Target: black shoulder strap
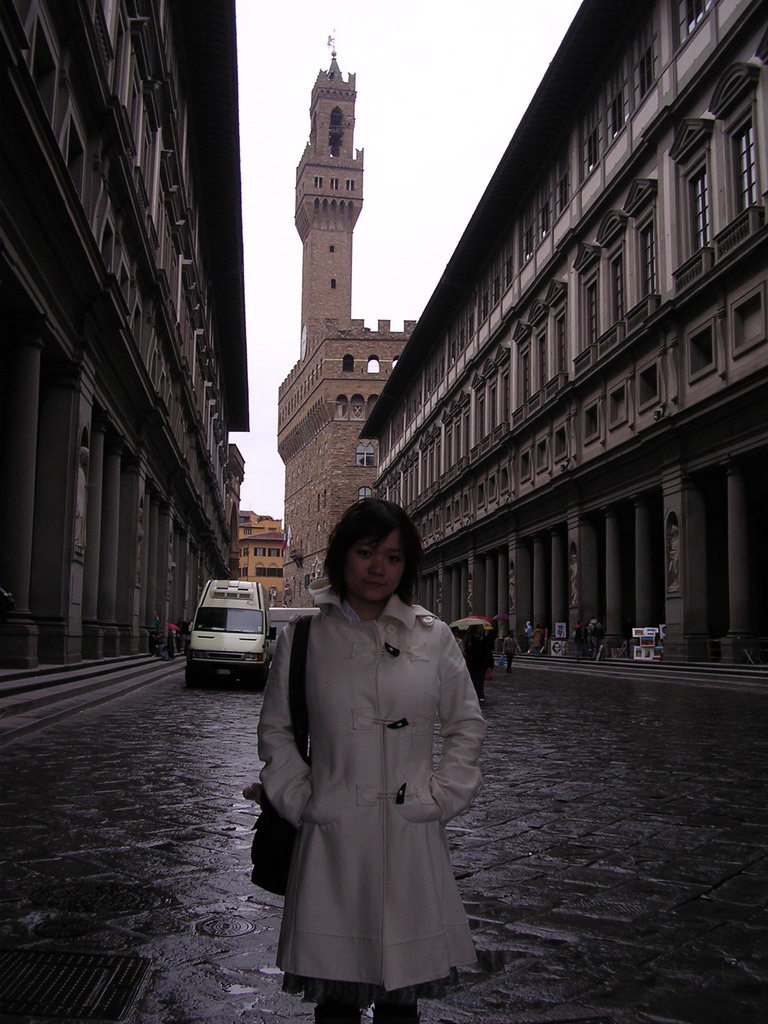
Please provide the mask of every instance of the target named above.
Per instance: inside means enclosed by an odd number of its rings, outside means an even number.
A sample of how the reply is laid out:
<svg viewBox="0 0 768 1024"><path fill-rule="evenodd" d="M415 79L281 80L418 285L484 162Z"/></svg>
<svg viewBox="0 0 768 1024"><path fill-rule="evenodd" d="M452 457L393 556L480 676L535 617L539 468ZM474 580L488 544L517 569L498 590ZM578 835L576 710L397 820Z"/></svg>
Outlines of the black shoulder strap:
<svg viewBox="0 0 768 1024"><path fill-rule="evenodd" d="M309 741L308 716L305 687L306 665L309 631L312 620L312 616L302 616L295 623L289 667L289 703L292 725L297 746L304 760L309 762Z"/></svg>

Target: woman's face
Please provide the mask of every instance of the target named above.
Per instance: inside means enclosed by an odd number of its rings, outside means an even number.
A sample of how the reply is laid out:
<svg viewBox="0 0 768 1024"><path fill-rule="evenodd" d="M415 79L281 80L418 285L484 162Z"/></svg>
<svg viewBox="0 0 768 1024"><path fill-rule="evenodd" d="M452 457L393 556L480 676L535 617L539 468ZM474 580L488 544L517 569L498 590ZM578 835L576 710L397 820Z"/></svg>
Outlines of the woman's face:
<svg viewBox="0 0 768 1024"><path fill-rule="evenodd" d="M399 529L395 529L378 543L364 539L354 543L347 553L344 566L345 599L362 620L367 621L377 618L400 583L405 569Z"/></svg>

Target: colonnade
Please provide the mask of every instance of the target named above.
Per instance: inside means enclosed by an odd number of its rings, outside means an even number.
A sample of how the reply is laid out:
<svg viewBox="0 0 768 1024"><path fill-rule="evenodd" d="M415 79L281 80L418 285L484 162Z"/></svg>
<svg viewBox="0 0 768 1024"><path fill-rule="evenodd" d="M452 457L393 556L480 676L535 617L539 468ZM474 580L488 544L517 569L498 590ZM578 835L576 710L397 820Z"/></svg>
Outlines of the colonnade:
<svg viewBox="0 0 768 1024"><path fill-rule="evenodd" d="M430 549L419 596L447 622L472 614L498 619L500 633L522 633L526 622L543 623L553 637L556 623L564 623L568 636L575 625L595 617L604 625L606 650L631 640L632 627L665 627L665 657L675 660L710 658L714 638L724 661L743 661L742 649L753 644L755 636L768 635L768 602L760 597L759 566L768 560L768 543L754 513L757 502L750 500L750 466L735 459L694 474L679 470L667 472L657 488L595 507L568 509L563 519L526 532L509 512L510 532L500 544L498 522L493 525L495 540L485 538L490 529L479 522L469 538Z"/></svg>
<svg viewBox="0 0 768 1024"><path fill-rule="evenodd" d="M164 624L193 613L199 590L199 575L216 569L215 555L195 539L172 497L151 477L145 451L133 451L113 419L97 407L87 369L44 364L45 344L41 321L19 333L5 360L6 387L1 423L0 495L0 585L14 595L15 609L0 626L0 665L32 668L41 663L65 664L93 658L133 654L146 649L148 632L155 618Z"/></svg>

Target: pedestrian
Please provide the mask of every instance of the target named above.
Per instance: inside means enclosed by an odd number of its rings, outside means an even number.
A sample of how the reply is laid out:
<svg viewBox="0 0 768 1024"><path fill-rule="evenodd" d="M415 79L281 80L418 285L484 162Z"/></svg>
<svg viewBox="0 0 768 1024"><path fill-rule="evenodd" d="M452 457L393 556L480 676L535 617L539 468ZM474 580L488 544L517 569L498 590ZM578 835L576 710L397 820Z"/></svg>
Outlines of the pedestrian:
<svg viewBox="0 0 768 1024"><path fill-rule="evenodd" d="M504 656L506 664L506 672L511 673L512 662L517 649L517 644L513 635L509 633L504 639L502 645L502 652Z"/></svg>
<svg viewBox="0 0 768 1024"><path fill-rule="evenodd" d="M485 703L485 683L489 669L492 670L493 664L493 654L491 644L485 635L485 628L479 624L468 629L465 641L464 654L469 675L480 703Z"/></svg>
<svg viewBox="0 0 768 1024"><path fill-rule="evenodd" d="M587 655L590 659L597 660L600 656L600 649L602 645L602 640L604 636L604 629L601 622L594 616L589 621L586 628L586 651Z"/></svg>
<svg viewBox="0 0 768 1024"><path fill-rule="evenodd" d="M581 659L584 652L584 645L585 641L584 634L584 630L579 620L572 631L571 637L574 643L577 659Z"/></svg>
<svg viewBox="0 0 768 1024"><path fill-rule="evenodd" d="M541 656L544 651L547 633L543 624L538 622L531 635L530 644L529 648L530 652L536 656Z"/></svg>
<svg viewBox="0 0 768 1024"><path fill-rule="evenodd" d="M362 1010L373 1004L375 1024L416 1024L419 997L437 996L456 981L456 966L476 960L473 943L448 856L444 825L467 809L480 786L478 760L486 728L461 653L447 625L413 601L421 550L418 530L402 509L390 502L371 498L353 504L331 533L325 561L328 581L313 581L309 591L321 614L312 619L305 670L312 766L305 764L293 741L288 698L288 675L293 623L280 633L258 727L262 787L280 814L299 828L288 884L277 955L284 976L283 989L316 1004L315 1020L327 1024L358 1024ZM438 719L443 742L440 759L433 768L433 723Z"/></svg>

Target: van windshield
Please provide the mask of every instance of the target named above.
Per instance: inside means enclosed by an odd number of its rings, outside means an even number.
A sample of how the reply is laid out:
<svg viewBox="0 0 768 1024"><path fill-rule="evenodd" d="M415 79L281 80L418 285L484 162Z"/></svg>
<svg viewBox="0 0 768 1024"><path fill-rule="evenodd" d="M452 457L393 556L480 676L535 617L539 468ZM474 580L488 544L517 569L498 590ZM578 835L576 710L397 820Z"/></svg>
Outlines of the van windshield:
<svg viewBox="0 0 768 1024"><path fill-rule="evenodd" d="M264 632L263 613L259 610L204 606L198 610L194 626L195 630L230 632L244 634L256 634Z"/></svg>

